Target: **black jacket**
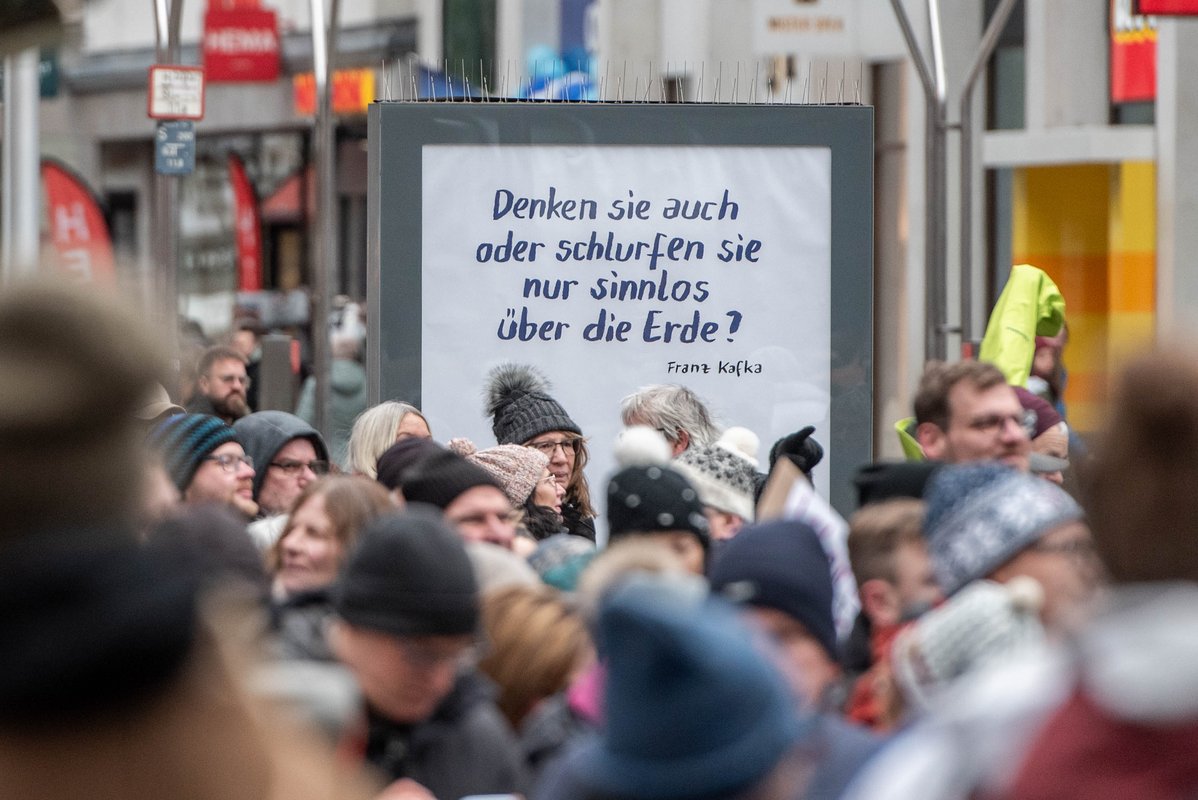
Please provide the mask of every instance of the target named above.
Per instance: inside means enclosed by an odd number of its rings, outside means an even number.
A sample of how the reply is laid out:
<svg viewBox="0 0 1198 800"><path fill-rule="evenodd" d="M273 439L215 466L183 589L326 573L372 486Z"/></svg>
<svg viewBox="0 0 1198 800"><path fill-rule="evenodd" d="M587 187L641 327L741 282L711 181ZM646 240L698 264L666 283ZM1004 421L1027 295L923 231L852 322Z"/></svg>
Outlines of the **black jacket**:
<svg viewBox="0 0 1198 800"><path fill-rule="evenodd" d="M366 745L366 760L384 772L389 779L409 778L428 788L439 800L458 800L466 795L524 793L526 786L521 752L508 725L492 702L492 686L474 671L461 675L454 688L428 721L415 725L399 725L371 714Z"/></svg>

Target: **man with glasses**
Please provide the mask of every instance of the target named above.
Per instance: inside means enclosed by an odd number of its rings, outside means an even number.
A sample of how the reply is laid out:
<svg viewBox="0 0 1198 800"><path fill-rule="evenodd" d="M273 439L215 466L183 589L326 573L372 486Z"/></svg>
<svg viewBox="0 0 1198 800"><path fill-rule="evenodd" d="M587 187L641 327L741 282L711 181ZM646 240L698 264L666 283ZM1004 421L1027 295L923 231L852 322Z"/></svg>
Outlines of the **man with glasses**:
<svg viewBox="0 0 1198 800"><path fill-rule="evenodd" d="M166 419L152 430L147 441L151 448L159 452L167 472L178 489L185 504L215 503L228 506L248 519L257 513L258 507L253 497L254 461L245 452L233 428L212 415L180 414Z"/></svg>
<svg viewBox="0 0 1198 800"><path fill-rule="evenodd" d="M239 439L257 466L253 484L253 499L258 504L260 520L251 525L251 534L260 547L269 547L278 536L295 500L307 485L329 471L328 452L325 444L317 431L297 416L282 411L271 410L252 413L236 421L233 425Z"/></svg>
<svg viewBox="0 0 1198 800"><path fill-rule="evenodd" d="M479 615L478 591L471 562L460 539L433 510L411 509L376 520L364 530L332 594L337 618L330 629L330 643L338 659L355 675L367 712L344 751L359 752L393 782L394 796L451 798L524 792L522 759L510 729L497 710L472 658Z"/></svg>
<svg viewBox="0 0 1198 800"><path fill-rule="evenodd" d="M250 386L245 357L238 351L230 347L216 346L205 351L198 364L198 376L195 393L186 406L187 412L217 416L229 424L249 413L250 409L247 397Z"/></svg>
<svg viewBox="0 0 1198 800"><path fill-rule="evenodd" d="M953 463L980 461L999 461L1022 472L1029 470L1030 441L1027 416L1014 390L995 365L976 361L962 361L951 365L939 362L929 363L921 379L914 402L917 441L925 456L930 459Z"/></svg>

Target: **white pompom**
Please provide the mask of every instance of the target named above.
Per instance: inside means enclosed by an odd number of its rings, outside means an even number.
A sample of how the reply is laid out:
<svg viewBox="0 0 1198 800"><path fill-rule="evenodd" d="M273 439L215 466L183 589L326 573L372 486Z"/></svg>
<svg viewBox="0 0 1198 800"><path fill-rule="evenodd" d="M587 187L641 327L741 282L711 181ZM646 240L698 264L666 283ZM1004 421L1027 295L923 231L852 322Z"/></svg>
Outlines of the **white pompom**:
<svg viewBox="0 0 1198 800"><path fill-rule="evenodd" d="M1044 590L1040 583L1029 576L1017 576L1006 582L1005 587L1010 597L1010 602L1013 609L1029 614L1038 614L1044 603Z"/></svg>
<svg viewBox="0 0 1198 800"><path fill-rule="evenodd" d="M758 464L757 454L760 443L759 437L752 431L744 427L734 426L725 430L717 442L717 446L734 453L750 462L755 466Z"/></svg>
<svg viewBox="0 0 1198 800"><path fill-rule="evenodd" d="M617 437L614 448L616 462L622 467L631 466L663 465L668 463L672 454L672 449L666 439L657 431L649 427L637 425L626 428Z"/></svg>

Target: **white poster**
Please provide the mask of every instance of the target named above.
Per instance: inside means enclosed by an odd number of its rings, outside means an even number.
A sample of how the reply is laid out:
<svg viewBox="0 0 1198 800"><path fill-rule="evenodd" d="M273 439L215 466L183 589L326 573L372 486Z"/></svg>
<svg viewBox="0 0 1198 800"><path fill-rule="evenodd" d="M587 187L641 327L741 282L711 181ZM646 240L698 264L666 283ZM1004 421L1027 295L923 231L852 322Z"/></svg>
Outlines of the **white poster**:
<svg viewBox="0 0 1198 800"><path fill-rule="evenodd" d="M620 428L620 399L642 386L657 383L683 383L705 399L723 426L743 425L759 435L762 469L774 439L812 423L828 454L816 480L825 493L829 448L830 256L830 149L818 147L555 146L424 145L423 149L422 222L422 405L438 440L467 435L482 449L495 443L484 408L485 375L504 360L536 365L553 383L552 393L589 438L592 461L587 475L601 514L604 510L607 479L613 470L611 445Z"/></svg>

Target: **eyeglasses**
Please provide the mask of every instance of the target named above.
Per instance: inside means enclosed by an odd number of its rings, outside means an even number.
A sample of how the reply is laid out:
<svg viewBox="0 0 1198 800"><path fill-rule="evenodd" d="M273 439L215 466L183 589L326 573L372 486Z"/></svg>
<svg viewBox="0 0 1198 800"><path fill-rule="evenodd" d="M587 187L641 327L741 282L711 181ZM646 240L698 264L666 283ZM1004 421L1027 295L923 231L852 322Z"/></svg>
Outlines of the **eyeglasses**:
<svg viewBox="0 0 1198 800"><path fill-rule="evenodd" d="M246 455L221 454L223 455L210 455L201 460L215 462L224 472L231 473L235 471L239 464L244 464L253 470L253 460L251 456Z"/></svg>
<svg viewBox="0 0 1198 800"><path fill-rule="evenodd" d="M577 454L581 447L582 437L575 437L557 441L552 441L534 442L527 445L552 458L556 449L561 447L563 455Z"/></svg>
<svg viewBox="0 0 1198 800"><path fill-rule="evenodd" d="M977 431L992 434L1003 430L1008 422L1012 422L1019 426L1030 437L1034 431L1037 418L1035 412L1031 410L1023 410L1019 412L1007 415L993 414L980 417L968 421L968 427Z"/></svg>
<svg viewBox="0 0 1198 800"><path fill-rule="evenodd" d="M251 380L247 375L231 374L216 376L216 379L223 383L228 384L238 383L243 385L248 389L251 384Z"/></svg>
<svg viewBox="0 0 1198 800"><path fill-rule="evenodd" d="M557 482L555 475L550 474L541 479L538 483L544 484L548 486L555 486L556 488Z"/></svg>
<svg viewBox="0 0 1198 800"><path fill-rule="evenodd" d="M298 474L305 466L317 475L324 475L328 473L330 468L329 462L324 460L319 460L303 461L292 459L285 459L273 462L270 462L269 466L277 468L283 471L289 477Z"/></svg>

